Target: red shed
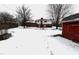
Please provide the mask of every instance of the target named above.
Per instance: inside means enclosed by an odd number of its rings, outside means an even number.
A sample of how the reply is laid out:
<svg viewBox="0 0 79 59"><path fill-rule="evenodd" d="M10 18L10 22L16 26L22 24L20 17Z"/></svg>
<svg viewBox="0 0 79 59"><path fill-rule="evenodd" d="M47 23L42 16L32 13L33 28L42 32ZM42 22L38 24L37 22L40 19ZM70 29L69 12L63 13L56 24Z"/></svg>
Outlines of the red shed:
<svg viewBox="0 0 79 59"><path fill-rule="evenodd" d="M74 14L64 18L62 22L62 35L67 38L74 41L79 42L79 13L75 14Z"/></svg>

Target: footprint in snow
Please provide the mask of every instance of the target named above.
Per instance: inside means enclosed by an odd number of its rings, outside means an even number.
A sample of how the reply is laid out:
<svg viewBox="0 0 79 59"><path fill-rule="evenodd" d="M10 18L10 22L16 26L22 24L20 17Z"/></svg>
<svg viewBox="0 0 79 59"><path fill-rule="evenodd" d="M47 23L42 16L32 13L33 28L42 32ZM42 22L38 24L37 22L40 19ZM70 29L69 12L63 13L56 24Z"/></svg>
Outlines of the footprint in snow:
<svg viewBox="0 0 79 59"><path fill-rule="evenodd" d="M18 48L18 46L15 47Z"/></svg>
<svg viewBox="0 0 79 59"><path fill-rule="evenodd" d="M53 53L50 49L50 55L53 55Z"/></svg>
<svg viewBox="0 0 79 59"><path fill-rule="evenodd" d="M0 55L3 55L3 53L0 53Z"/></svg>

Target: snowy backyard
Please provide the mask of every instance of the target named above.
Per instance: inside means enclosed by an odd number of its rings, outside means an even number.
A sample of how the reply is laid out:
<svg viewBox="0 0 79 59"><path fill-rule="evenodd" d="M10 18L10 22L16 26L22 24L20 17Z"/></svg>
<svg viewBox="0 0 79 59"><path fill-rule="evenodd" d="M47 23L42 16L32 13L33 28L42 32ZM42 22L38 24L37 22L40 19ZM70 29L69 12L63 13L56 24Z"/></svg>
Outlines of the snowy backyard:
<svg viewBox="0 0 79 59"><path fill-rule="evenodd" d="M59 30L55 30L51 28L47 28L43 30L39 28L28 28L24 29L20 27L12 29L9 29L9 33L12 33L12 37L10 37L10 38L6 40L0 41L0 55L13 54L25 54L30 55L28 54L32 55L30 54L37 55L61 55L66 54L64 55L69 54L67 55L72 54L79 54L79 44L73 42L69 40L63 38L59 36L58 37L54 37L51 35L60 34L61 34L61 31Z"/></svg>

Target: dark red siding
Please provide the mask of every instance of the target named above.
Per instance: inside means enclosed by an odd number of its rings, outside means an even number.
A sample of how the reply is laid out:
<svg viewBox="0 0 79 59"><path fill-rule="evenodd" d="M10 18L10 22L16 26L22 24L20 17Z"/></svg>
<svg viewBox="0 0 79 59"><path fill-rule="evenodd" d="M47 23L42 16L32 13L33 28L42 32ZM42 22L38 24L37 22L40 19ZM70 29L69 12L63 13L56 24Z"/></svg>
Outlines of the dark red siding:
<svg viewBox="0 0 79 59"><path fill-rule="evenodd" d="M66 22L62 24L62 32L63 36L77 42L79 42L79 21L76 21L72 22Z"/></svg>

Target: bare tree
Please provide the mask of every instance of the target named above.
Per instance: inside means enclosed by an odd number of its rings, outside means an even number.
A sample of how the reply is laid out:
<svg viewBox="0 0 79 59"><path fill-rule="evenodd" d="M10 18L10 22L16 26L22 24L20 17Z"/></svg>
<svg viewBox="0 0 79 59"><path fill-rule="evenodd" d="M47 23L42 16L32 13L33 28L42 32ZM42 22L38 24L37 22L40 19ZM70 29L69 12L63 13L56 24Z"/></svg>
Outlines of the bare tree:
<svg viewBox="0 0 79 59"><path fill-rule="evenodd" d="M25 29L26 23L27 21L31 19L31 14L30 11L32 10L26 7L25 6L25 5L20 6L22 7L18 7L16 11L18 15L19 20L21 20L21 22Z"/></svg>
<svg viewBox="0 0 79 59"><path fill-rule="evenodd" d="M63 18L70 14L71 14L72 6L72 4L49 4L48 7L49 7L48 10L49 13L51 18L52 18L55 23L56 29L58 29L59 23Z"/></svg>
<svg viewBox="0 0 79 59"><path fill-rule="evenodd" d="M0 21L5 21L3 22L9 21L13 21L13 15L8 14L10 13L4 12L0 12Z"/></svg>
<svg viewBox="0 0 79 59"><path fill-rule="evenodd" d="M14 21L13 15L8 14L10 13L4 12L0 12L0 25L2 26L0 26L2 29L1 33L2 33L4 29L5 33L7 33L7 29L9 28L10 24L9 23L13 21Z"/></svg>

